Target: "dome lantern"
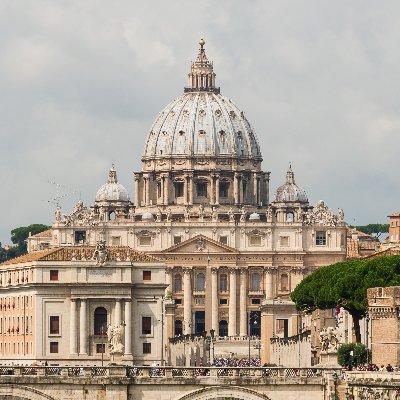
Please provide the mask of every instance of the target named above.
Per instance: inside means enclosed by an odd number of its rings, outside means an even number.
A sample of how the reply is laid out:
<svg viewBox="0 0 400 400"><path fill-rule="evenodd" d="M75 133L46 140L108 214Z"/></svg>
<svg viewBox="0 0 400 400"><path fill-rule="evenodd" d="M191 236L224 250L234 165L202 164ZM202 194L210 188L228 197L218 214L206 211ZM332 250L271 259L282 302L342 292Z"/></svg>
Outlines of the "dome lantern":
<svg viewBox="0 0 400 400"><path fill-rule="evenodd" d="M184 92L191 92L202 91L209 92L220 93L220 88L215 87L215 79L216 75L213 70L213 63L208 60L204 48L205 42L202 37L199 42L200 47L198 55L196 61L192 62L190 71L188 75L188 86L184 88Z"/></svg>

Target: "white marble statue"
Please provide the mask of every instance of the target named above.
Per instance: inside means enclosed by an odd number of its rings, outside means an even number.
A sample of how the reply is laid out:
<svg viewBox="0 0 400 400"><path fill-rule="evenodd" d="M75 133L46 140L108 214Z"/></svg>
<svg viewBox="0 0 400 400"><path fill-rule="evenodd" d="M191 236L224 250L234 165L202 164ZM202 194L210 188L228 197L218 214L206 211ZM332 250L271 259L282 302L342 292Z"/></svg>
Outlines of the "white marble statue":
<svg viewBox="0 0 400 400"><path fill-rule="evenodd" d="M110 325L108 327L107 332L107 336L110 349L110 354L123 354L124 352L123 338L124 330L124 326L125 325L121 324L114 327Z"/></svg>

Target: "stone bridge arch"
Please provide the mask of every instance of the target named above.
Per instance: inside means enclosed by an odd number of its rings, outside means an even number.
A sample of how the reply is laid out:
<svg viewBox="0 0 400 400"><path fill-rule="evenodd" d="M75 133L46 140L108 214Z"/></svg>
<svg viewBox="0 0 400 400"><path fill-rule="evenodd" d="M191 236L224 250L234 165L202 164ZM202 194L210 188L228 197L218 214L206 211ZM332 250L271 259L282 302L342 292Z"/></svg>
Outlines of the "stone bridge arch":
<svg viewBox="0 0 400 400"><path fill-rule="evenodd" d="M6 385L0 385L0 400L55 400L54 398L28 386L16 385L8 384Z"/></svg>
<svg viewBox="0 0 400 400"><path fill-rule="evenodd" d="M187 394L183 396L178 398L177 400L272 400L264 394L257 392L253 390L241 387L232 386L228 387L224 386L217 386L213 387L209 387L198 390Z"/></svg>

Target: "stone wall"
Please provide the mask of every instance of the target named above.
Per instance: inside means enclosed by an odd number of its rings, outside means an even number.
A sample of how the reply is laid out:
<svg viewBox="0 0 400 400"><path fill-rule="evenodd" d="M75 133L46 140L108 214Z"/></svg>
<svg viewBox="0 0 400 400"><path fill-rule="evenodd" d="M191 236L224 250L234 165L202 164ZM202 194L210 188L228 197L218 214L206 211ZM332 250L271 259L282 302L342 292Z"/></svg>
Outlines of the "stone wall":
<svg viewBox="0 0 400 400"><path fill-rule="evenodd" d="M259 358L259 352L260 342L257 337L251 337L249 342L249 338L245 336L241 337L216 337L213 343L208 343L207 340L200 336L186 335L181 337L176 337L170 340L169 345L168 364L174 366L200 366L200 359L204 365L209 361L213 364L213 356L216 358L238 358L236 359L248 358L249 354L249 343L250 345L250 358Z"/></svg>
<svg viewBox="0 0 400 400"><path fill-rule="evenodd" d="M204 400L219 398L229 398L240 400L328 400L324 394L329 393L326 388L327 377L332 376L332 370L327 369L269 368L202 368L120 367L100 368L86 367L82 368L64 367L13 367L0 367L0 398L14 398L26 400L53 400L57 399L70 400Z"/></svg>
<svg viewBox="0 0 400 400"><path fill-rule="evenodd" d="M288 367L311 367L311 331L307 331L298 335L286 338L271 338L271 364Z"/></svg>
<svg viewBox="0 0 400 400"><path fill-rule="evenodd" d="M400 325L399 321L400 299L400 286L393 287L381 287L368 289L367 295L368 299L368 310L371 321L372 335L372 362L378 365L386 365L389 363L393 365L400 365Z"/></svg>

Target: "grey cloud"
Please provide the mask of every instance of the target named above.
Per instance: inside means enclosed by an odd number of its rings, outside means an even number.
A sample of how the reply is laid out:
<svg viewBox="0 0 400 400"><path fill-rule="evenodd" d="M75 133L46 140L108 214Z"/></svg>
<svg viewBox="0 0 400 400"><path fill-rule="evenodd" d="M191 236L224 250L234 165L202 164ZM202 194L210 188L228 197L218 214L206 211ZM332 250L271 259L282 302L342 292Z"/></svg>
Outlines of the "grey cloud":
<svg viewBox="0 0 400 400"><path fill-rule="evenodd" d="M196 55L199 36L205 35L207 55L213 60L222 93L232 99L245 112L258 134L264 159L264 169L272 171L271 192L283 181L289 161L293 163L297 181L307 192L312 203L322 198L334 209L343 206L348 222L366 223L386 220L386 214L399 210L400 176L398 172L399 132L399 79L400 4L396 1L337 1L257 1L249 2L205 1L143 2L122 0L114 4L88 0L63 2L43 1L4 1L0 7L0 88L0 176L3 182L0 199L0 206L3 212L0 228L0 241L9 243L9 232L14 227L38 222L51 223L54 211L47 200L54 195L54 188L46 181L54 180L77 192L62 200L63 211L68 212L80 194L88 205L93 202L96 191L104 181L110 164L115 161L121 182L133 193L132 171L140 169L140 158L147 131L159 111L183 90L190 62Z"/></svg>

